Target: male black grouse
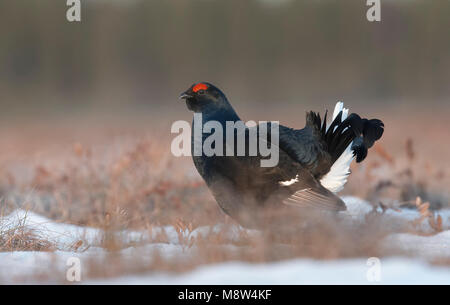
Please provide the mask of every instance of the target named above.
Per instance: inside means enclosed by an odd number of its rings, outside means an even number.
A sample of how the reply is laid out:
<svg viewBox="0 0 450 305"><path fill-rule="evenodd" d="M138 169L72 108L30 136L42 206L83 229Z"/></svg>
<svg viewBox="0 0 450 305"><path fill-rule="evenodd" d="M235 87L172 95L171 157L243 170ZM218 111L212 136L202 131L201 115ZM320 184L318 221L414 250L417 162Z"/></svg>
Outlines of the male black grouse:
<svg viewBox="0 0 450 305"><path fill-rule="evenodd" d="M225 152L227 133L226 122L240 122L241 120L221 90L206 81L193 85L179 97L185 99L188 108L202 117L202 128L208 121L217 121L223 128L223 154L209 155L204 154L193 156L194 165L205 181L222 210L243 225L249 227L259 226L257 214L264 207L272 207L271 211L278 211L293 206L315 208L336 211L346 210L345 203L335 194L342 189L350 173L350 164L355 157L357 162L363 161L367 155L368 148L372 147L375 141L381 138L385 125L378 119L365 119L354 113L348 115L348 109L343 108L343 103L337 103L331 123L327 124L327 112L322 119L318 113L310 112L306 113L306 126L302 129L294 129L279 125L279 160L277 165L272 167L262 167L260 161L265 158L258 153L256 156L249 156L249 141L250 127L245 127L246 156L227 156ZM205 141L209 134L204 132L199 140ZM234 130L232 138L237 139L239 131ZM195 142L193 130L191 143L193 151ZM259 125L255 127L258 134L261 129Z"/></svg>

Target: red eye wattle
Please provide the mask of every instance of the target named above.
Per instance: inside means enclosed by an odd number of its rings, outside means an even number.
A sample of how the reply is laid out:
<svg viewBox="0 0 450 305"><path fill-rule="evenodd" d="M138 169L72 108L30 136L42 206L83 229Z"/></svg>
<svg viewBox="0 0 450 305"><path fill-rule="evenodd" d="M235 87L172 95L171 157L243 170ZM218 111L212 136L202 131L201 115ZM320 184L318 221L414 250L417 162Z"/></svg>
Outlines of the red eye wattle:
<svg viewBox="0 0 450 305"><path fill-rule="evenodd" d="M198 84L197 84L193 87L192 91L196 93L197 92L201 90L207 90L207 88L208 88L206 84L200 83Z"/></svg>

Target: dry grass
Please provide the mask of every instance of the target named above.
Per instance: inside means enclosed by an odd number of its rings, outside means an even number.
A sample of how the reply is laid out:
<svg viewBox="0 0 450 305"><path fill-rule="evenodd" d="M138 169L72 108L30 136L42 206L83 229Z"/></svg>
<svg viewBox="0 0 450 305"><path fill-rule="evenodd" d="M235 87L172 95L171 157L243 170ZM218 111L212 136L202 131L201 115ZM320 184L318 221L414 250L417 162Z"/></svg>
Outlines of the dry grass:
<svg viewBox="0 0 450 305"><path fill-rule="evenodd" d="M0 252L21 251L53 251L57 248L53 243L41 237L33 230L26 226L26 218L19 220L19 223L12 227L9 227L8 224L0 223Z"/></svg>
<svg viewBox="0 0 450 305"><path fill-rule="evenodd" d="M149 271L185 271L199 265L234 260L261 262L300 257L327 259L362 256L382 256L391 254L379 251L378 242L394 229L381 225L382 213L372 212L363 223L350 225L333 217L320 216L310 213L299 222L277 232L268 230L255 237L242 232L239 239L230 241L227 232L234 222L222 214L210 193L196 172L189 158L175 159L170 153L170 135L167 131L146 133L140 124L112 130L97 125L86 127L51 129L30 124L22 129L13 129L1 136L0 145L7 148L0 156L0 185L3 212L18 208L29 209L58 221L104 229L103 247L111 253L100 260L93 257L89 263L88 276L97 277ZM443 186L449 178L445 175L450 163L438 153L430 158L430 150L421 143L415 144L416 138L401 136L402 131L394 131L388 123L385 139L370 152L368 160L354 168L345 193L367 198L376 207L381 206L383 210L394 209L407 205L419 209L423 217L417 222L428 221L437 233L442 229L442 220L432 211L448 205L447 191ZM149 231L162 224L176 227L184 250L196 252L187 259L166 259L159 251L145 252L131 260L123 258L116 250L131 246L116 238L113 232L128 229ZM55 249L51 243L38 238L24 227L0 232L0 251L25 250L51 251ZM195 238L181 232L191 232L201 226L211 226L219 223L224 225L222 230ZM437 124L432 138L428 139L430 145L439 138L436 133L445 136L445 132ZM412 227L395 227L395 231L422 233ZM163 233L151 242L157 243L167 242L167 237ZM226 247L231 243L239 246L232 249ZM424 202L415 200L420 196Z"/></svg>

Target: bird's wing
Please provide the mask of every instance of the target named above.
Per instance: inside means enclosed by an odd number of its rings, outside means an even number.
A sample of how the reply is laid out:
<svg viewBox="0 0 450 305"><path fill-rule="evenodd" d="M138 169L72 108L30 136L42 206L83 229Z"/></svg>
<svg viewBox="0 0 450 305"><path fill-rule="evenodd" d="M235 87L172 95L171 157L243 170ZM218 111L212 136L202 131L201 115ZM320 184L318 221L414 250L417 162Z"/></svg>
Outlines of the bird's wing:
<svg viewBox="0 0 450 305"><path fill-rule="evenodd" d="M290 158L304 166L308 166L312 164L322 157L322 154L327 153L323 147L323 143L318 135L314 133L314 129L307 126L303 129L294 129L282 125L278 125L278 136L279 142L278 144L279 148L288 154ZM256 126L256 131L260 137L265 138L273 145L273 138L271 134L272 131L270 127L272 123L270 123L263 129L261 124ZM248 129L254 129L253 127Z"/></svg>
<svg viewBox="0 0 450 305"><path fill-rule="evenodd" d="M280 182L280 185L293 189L294 193L287 198L283 200L284 204L305 208L316 208L324 210L339 211L346 210L346 206L340 198L324 187L313 177L306 171L302 171L293 179L284 182Z"/></svg>
<svg viewBox="0 0 450 305"><path fill-rule="evenodd" d="M279 126L279 161L276 167L262 167L260 163L261 157L257 157L233 158L238 165L227 164L223 170L224 173L230 173L234 172L231 168L246 168L246 175L239 177L233 175L232 179L236 180L241 178L245 181L240 181L237 185L248 185L247 179L248 173L252 177L250 183L253 189L259 189L258 195L263 199L272 196L286 204L301 207L306 207L337 211L346 209L345 205L340 198L322 186L314 176L314 173L306 166L322 162L327 158L322 157L320 143L307 128L300 130L293 130L283 126ZM249 133L252 128L246 129L246 139L248 145L250 141ZM260 140L264 140L265 136L259 133ZM261 131L261 125L258 125L257 132Z"/></svg>
<svg viewBox="0 0 450 305"><path fill-rule="evenodd" d="M319 140L313 129L308 127L298 130L279 125L279 147L288 154L291 158L310 170L314 171L318 168L327 168L331 167L331 160L329 154L323 146L323 142Z"/></svg>

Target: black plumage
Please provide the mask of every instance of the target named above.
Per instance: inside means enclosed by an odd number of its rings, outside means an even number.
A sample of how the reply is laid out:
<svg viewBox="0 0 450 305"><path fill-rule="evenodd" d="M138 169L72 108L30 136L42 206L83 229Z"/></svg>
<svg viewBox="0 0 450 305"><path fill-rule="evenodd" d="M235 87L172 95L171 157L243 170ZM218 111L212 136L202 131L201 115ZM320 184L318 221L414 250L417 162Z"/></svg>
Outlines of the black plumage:
<svg viewBox="0 0 450 305"><path fill-rule="evenodd" d="M329 172L333 165L350 145L357 162L361 162L367 156L367 150L383 135L384 125L380 120L363 119L358 115L353 113L343 120L342 110L335 118L330 126L326 126L327 112L322 120L319 114L312 112L307 112L305 128L297 130L280 125L278 146L279 162L275 167L261 167L261 160L265 158L259 154L249 157L249 146L251 128L244 127L246 156L226 156L226 122L237 122L241 120L223 93L212 84L203 82L193 85L179 97L185 99L188 109L202 114L202 126L209 121L218 121L223 126L223 156L217 155L210 156L202 155L193 157L194 165L205 181L223 211L244 225L252 227L258 225L258 212L263 208L269 208L274 212L290 206L316 208L335 211L345 210L345 205L338 196L321 184L321 179ZM238 137L238 131L234 129L232 137L235 141ZM261 134L261 125L255 126L257 134ZM203 133L202 142L210 135ZM270 141L272 136L269 132L269 145L276 145ZM195 140L192 136L192 148Z"/></svg>

